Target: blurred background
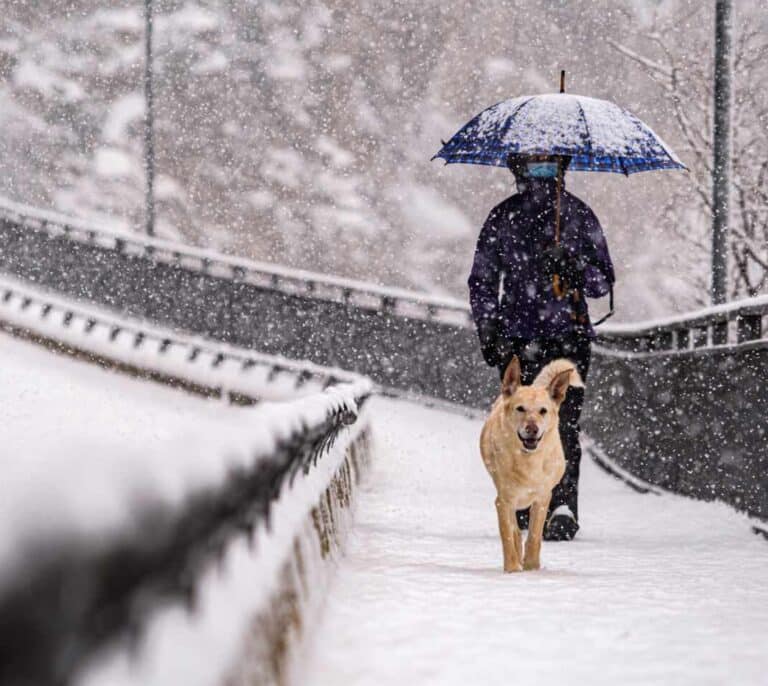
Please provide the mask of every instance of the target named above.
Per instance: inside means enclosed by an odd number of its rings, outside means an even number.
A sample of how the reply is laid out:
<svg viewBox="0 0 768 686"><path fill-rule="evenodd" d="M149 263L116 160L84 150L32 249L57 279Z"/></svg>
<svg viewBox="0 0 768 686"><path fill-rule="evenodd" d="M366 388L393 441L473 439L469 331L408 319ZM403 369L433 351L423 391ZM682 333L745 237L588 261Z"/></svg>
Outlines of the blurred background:
<svg viewBox="0 0 768 686"><path fill-rule="evenodd" d="M650 124L690 167L690 173L641 174L628 178L610 174L570 174L568 187L592 206L605 227L618 273L617 319L634 320L708 304L710 201L713 4L689 0L497 0L480 3L430 0L279 0L154 0L154 58L157 236L249 258L463 298L478 230L490 209L515 190L511 174L500 168L443 165L429 159L466 120L490 104L511 96L557 90L560 68L567 70L567 91L616 101ZM0 195L35 206L54 208L121 231L144 231L143 115L144 2L93 0L5 1L0 27ZM765 186L768 155L766 59L768 16L761 3L736 2L733 15L734 160L728 297L735 298L766 292L768 268L768 199Z"/></svg>

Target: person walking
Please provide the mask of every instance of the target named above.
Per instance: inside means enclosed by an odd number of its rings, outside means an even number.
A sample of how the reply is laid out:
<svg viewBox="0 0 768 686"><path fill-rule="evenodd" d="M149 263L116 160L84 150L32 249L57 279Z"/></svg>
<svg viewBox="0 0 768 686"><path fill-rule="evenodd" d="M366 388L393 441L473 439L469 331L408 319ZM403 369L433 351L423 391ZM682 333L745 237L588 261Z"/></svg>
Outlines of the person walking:
<svg viewBox="0 0 768 686"><path fill-rule="evenodd" d="M518 192L494 207L481 229L468 282L471 308L484 359L489 366L497 367L502 377L511 358L517 354L521 365L522 382L529 385L543 366L554 359L564 357L573 360L586 383L590 362L591 340L596 336L589 317L586 297L599 298L609 293L615 280L614 270L600 223L590 208L575 196L565 191L562 177L570 159L566 157L509 155L508 166L515 177ZM566 470L562 480L554 489L544 533L545 540L572 540L578 530L578 486L581 455L579 419L584 401L584 389L570 387L560 410L560 432L566 460ZM528 511L517 512L520 528L528 528ZM558 187L560 192L558 217Z"/></svg>

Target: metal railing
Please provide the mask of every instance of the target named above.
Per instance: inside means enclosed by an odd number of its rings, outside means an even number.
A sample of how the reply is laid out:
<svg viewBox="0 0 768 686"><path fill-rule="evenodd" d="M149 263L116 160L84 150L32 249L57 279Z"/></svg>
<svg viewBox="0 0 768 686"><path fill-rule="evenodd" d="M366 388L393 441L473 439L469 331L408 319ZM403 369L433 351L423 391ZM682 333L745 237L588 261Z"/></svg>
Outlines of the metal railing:
<svg viewBox="0 0 768 686"><path fill-rule="evenodd" d="M181 330L232 345L364 374L382 387L476 406L484 406L496 383L479 356L468 307L458 301L431 297L231 258L173 243L99 230L54 214L7 203L0 208L0 271L68 297L89 302L175 330Z"/></svg>
<svg viewBox="0 0 768 686"><path fill-rule="evenodd" d="M263 398L266 386L270 388L270 399L283 395L294 397L300 392L318 391L340 383L354 383L363 380L360 376L303 362L294 361L187 336L123 317L112 316L102 311L75 304L19 282L0 277L0 329L17 337L24 338L54 350L132 375L156 381L209 397L225 397L231 402L243 405L254 404Z"/></svg>
<svg viewBox="0 0 768 686"><path fill-rule="evenodd" d="M604 349L634 353L649 353L699 350L722 346L735 346L768 339L768 297L762 296L738 301L652 322L623 325L605 326L599 329L597 341Z"/></svg>
<svg viewBox="0 0 768 686"><path fill-rule="evenodd" d="M325 409L323 418L293 422L290 432L280 428L274 449L267 454L254 454L249 466L233 470L222 484L192 491L175 509L154 505L143 514L153 525L116 531L109 540L88 541L59 532L54 538L31 541L30 547L20 558L18 569L5 570L0 585L0 684L69 684L86 661L113 639L138 635L152 612L171 600L193 604L198 580L237 535L251 537L258 528L269 527L272 509L282 490L300 474L306 474L340 441L343 429L356 425L352 433L344 433L345 450L356 470L368 457L367 427L361 424L359 412L372 391L369 383L352 375L270 359L265 356L192 341L133 322L129 322L76 306L20 285L0 282L0 329L27 340L113 369L203 395L225 395L236 404L254 404L262 394L257 388L287 375L294 389L313 383L319 388L344 383L349 393L317 392L317 400ZM246 379L257 367L265 371L257 385ZM342 481L350 482L349 465L343 463Z"/></svg>
<svg viewBox="0 0 768 686"><path fill-rule="evenodd" d="M51 237L63 236L73 241L112 250L127 256L140 257L191 271L278 291L287 295L298 295L401 316L468 326L473 325L467 304L455 299L431 296L396 288L382 287L366 282L345 279L228 256L198 248L134 234L105 231L85 222L56 213L0 199L0 218L18 225L45 232Z"/></svg>

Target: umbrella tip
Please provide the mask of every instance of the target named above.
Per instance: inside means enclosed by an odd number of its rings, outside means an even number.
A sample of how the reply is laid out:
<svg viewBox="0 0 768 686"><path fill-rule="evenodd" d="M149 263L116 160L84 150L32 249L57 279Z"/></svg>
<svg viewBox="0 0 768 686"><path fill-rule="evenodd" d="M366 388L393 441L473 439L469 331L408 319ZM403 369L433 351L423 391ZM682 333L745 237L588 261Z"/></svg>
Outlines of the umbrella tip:
<svg viewBox="0 0 768 686"><path fill-rule="evenodd" d="M565 70L561 70L560 73L560 93L564 93L565 91Z"/></svg>

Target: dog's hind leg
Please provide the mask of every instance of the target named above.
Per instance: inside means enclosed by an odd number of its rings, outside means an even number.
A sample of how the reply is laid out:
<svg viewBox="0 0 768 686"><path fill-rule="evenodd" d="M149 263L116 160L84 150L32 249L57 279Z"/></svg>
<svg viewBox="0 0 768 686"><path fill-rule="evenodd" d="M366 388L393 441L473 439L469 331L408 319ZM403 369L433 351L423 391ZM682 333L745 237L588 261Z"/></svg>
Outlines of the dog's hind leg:
<svg viewBox="0 0 768 686"><path fill-rule="evenodd" d="M522 566L521 562L522 554L522 538L521 533L517 525L515 511L511 504L503 502L500 498L496 498L496 506L499 523L499 527L503 550L504 566L504 572L513 572L522 571Z"/></svg>
<svg viewBox="0 0 768 686"><path fill-rule="evenodd" d="M551 496L545 499L534 502L531 507L530 514L530 521L527 539L525 545L525 551L523 565L524 570L536 570L540 568L540 553L543 531L549 504Z"/></svg>

